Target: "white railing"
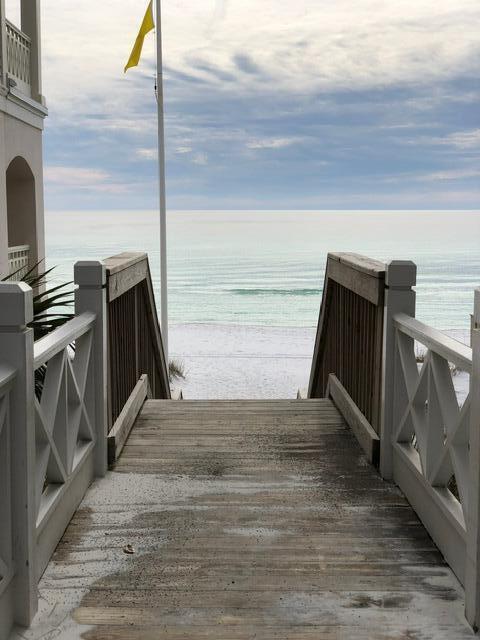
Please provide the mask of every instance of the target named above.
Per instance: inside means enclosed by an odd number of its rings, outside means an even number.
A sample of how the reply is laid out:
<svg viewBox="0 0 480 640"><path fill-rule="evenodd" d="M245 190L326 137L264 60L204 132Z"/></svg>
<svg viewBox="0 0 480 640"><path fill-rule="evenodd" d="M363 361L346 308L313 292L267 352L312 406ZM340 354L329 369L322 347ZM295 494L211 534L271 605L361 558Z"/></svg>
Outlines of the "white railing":
<svg viewBox="0 0 480 640"><path fill-rule="evenodd" d="M7 368L0 368L0 488L0 520L1 524L0 535L0 637L6 636L13 620L11 603L12 601L11 584L14 573L12 550L12 514L11 491L11 463L10 459L11 443L10 398L10 391L15 375L15 371Z"/></svg>
<svg viewBox="0 0 480 640"><path fill-rule="evenodd" d="M13 246L8 248L8 265L9 273L11 276L10 281L20 281L27 271L29 266L30 245L20 245L18 246Z"/></svg>
<svg viewBox="0 0 480 640"><path fill-rule="evenodd" d="M472 368L472 353L470 348L404 314L394 316L396 335L395 398L393 444L394 478L410 501L461 582L465 581L466 524L469 502L469 457L470 393L460 408L452 377L454 371L462 371L470 375ZM419 372L416 361L415 341L427 349Z"/></svg>
<svg viewBox="0 0 480 640"><path fill-rule="evenodd" d="M6 45L7 53L7 70L9 77L13 78L17 84L19 90L26 94L30 94L31 77L30 73L31 67L31 41L28 36L8 21L6 21L6 33L7 41Z"/></svg>
<svg viewBox="0 0 480 640"><path fill-rule="evenodd" d="M11 623L29 625L37 607L37 583L63 533L93 478L104 475L107 467L106 314L105 268L99 261L75 264L75 281L78 287L75 293L75 317L34 344L32 329L28 328L33 316L32 290L24 283L0 283L0 577L0 640L5 638ZM11 439L6 445L3 438Z"/></svg>
<svg viewBox="0 0 480 640"><path fill-rule="evenodd" d="M403 276L398 273L398 265L387 268L386 283L391 285L386 294L383 359L383 395L380 469L384 478L393 480L401 489L465 589L467 619L476 628L480 619L480 338L480 289L475 294L475 308L472 326L472 349L415 319L415 295L411 287L415 284L415 267L411 264L409 275L406 262ZM469 376L467 392L460 395L455 388L456 375ZM424 352L421 365L417 358L419 344Z"/></svg>
<svg viewBox="0 0 480 640"><path fill-rule="evenodd" d="M35 441L36 447L35 470L35 506L37 538L43 533L52 515L85 463L95 444L96 438L94 428L95 423L94 382L94 373L92 353L93 330L96 317L94 313L86 312L74 318L64 325L34 344L34 369L41 382L37 387L35 401ZM41 575L50 557L51 545L47 545L46 552L37 556L37 573ZM53 541L57 538L55 533L46 537Z"/></svg>

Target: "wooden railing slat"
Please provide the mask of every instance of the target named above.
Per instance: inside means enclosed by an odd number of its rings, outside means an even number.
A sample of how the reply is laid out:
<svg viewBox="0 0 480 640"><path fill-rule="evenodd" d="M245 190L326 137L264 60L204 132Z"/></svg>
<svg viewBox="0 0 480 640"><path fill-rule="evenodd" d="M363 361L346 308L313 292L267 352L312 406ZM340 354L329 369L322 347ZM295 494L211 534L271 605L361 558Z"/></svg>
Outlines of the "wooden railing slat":
<svg viewBox="0 0 480 640"><path fill-rule="evenodd" d="M385 264L355 254L328 254L323 294L314 352L308 395L312 397L321 397L325 395L330 374L335 374L367 420L378 434L380 425L381 372L383 325L383 309L385 293Z"/></svg>
<svg viewBox="0 0 480 640"><path fill-rule="evenodd" d="M141 376L147 376L153 398L170 398L170 389L168 377L168 368L165 358L147 255L139 252L126 252L104 260L107 275L108 309L109 377L109 423L111 429L119 417ZM119 452L119 447L110 445L110 451Z"/></svg>

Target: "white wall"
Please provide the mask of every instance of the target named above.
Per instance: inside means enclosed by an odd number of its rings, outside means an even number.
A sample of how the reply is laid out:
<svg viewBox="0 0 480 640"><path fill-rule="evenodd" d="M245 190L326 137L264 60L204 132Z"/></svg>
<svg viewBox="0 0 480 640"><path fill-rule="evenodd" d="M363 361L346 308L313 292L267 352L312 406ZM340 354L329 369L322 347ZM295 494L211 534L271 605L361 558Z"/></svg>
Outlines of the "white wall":
<svg viewBox="0 0 480 640"><path fill-rule="evenodd" d="M7 250L8 244L26 244L30 244L31 255L31 262L35 262L44 258L45 252L44 227L43 182L42 132L40 128L0 111L0 273L6 273ZM29 223L25 225L22 243L18 235L9 243L6 186L6 171L11 161L18 156L24 158L33 173L35 184L35 199L36 219L33 224ZM39 122L43 121L38 117Z"/></svg>

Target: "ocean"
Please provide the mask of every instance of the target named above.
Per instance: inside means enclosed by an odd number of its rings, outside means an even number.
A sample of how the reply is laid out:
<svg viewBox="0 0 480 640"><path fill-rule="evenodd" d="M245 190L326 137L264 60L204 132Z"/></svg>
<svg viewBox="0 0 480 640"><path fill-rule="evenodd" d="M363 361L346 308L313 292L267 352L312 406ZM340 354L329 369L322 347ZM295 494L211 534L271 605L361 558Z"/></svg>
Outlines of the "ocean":
<svg viewBox="0 0 480 640"><path fill-rule="evenodd" d="M291 394L306 383L321 297L326 256L329 251L352 251L386 261L393 259L411 259L418 265L417 318L468 342L474 287L480 286L480 212L370 211L169 211L167 222L168 253L170 353L183 360L190 375L186 384L193 397L224 397L232 393L237 396ZM46 212L47 266L55 266L54 281L71 280L74 261L82 259L101 259L125 250L142 250L148 252L158 301L158 215L152 211L90 211L86 212ZM258 380L263 378L263 389L258 390ZM211 378L205 380L206 365Z"/></svg>

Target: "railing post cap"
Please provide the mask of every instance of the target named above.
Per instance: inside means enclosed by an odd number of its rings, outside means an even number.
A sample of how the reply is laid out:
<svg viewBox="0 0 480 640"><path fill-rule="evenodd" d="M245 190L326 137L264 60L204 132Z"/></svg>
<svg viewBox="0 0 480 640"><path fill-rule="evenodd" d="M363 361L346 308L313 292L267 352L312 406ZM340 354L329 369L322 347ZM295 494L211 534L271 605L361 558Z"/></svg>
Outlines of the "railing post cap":
<svg viewBox="0 0 480 640"><path fill-rule="evenodd" d="M25 326L33 320L33 298L32 289L25 282L5 282L0 284L0 325L5 326Z"/></svg>
<svg viewBox="0 0 480 640"><path fill-rule="evenodd" d="M409 260L393 260L388 263L386 268L385 283L388 287L396 287L405 288L415 286L416 280L417 267L415 263Z"/></svg>
<svg viewBox="0 0 480 640"><path fill-rule="evenodd" d="M475 324L476 328L480 328L480 287L476 287L474 291L474 303L473 316L473 321Z"/></svg>
<svg viewBox="0 0 480 640"><path fill-rule="evenodd" d="M103 287L106 283L106 272L104 264L99 261L77 261L74 266L74 283L80 286L95 287Z"/></svg>

